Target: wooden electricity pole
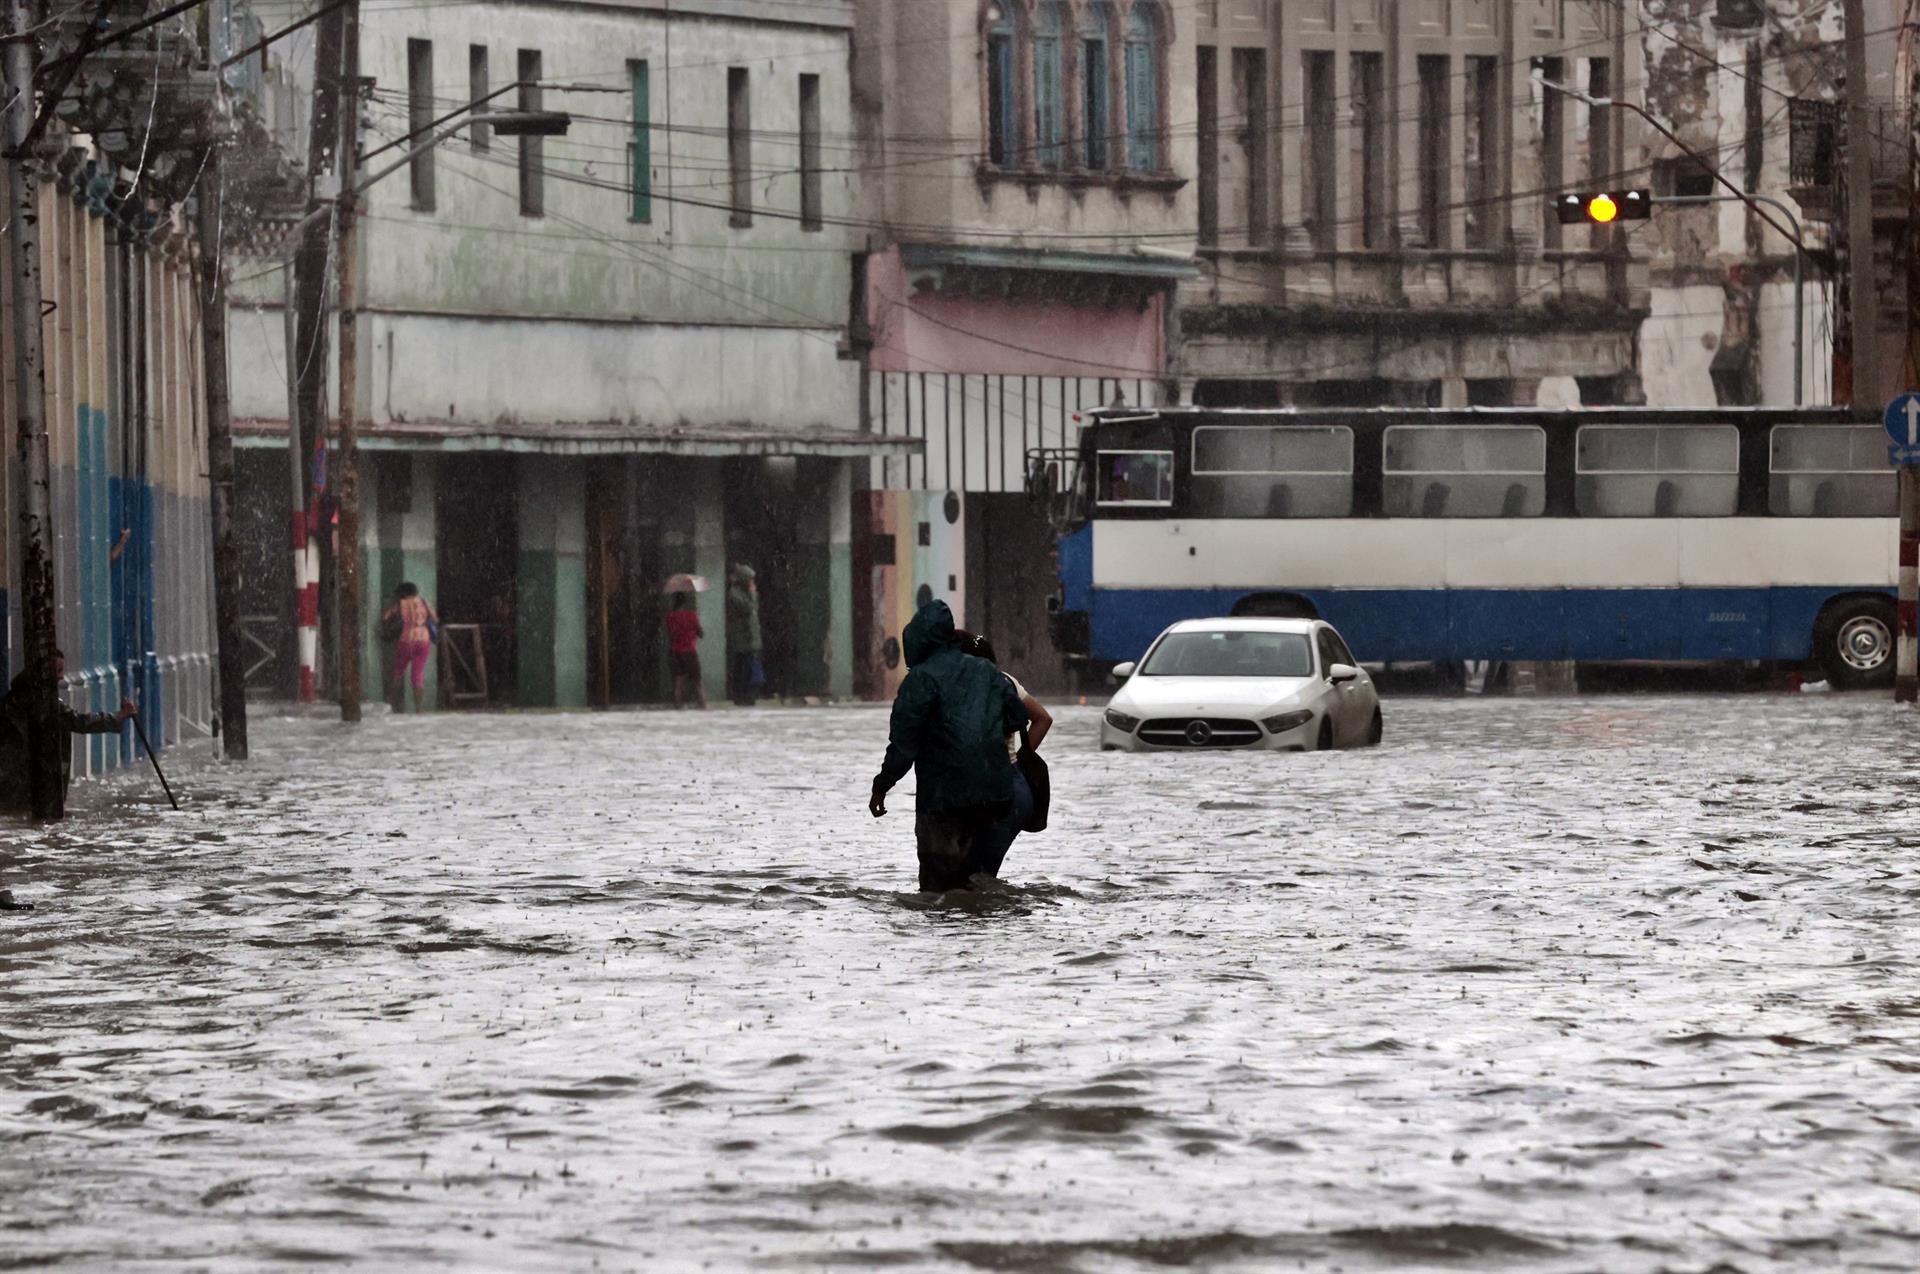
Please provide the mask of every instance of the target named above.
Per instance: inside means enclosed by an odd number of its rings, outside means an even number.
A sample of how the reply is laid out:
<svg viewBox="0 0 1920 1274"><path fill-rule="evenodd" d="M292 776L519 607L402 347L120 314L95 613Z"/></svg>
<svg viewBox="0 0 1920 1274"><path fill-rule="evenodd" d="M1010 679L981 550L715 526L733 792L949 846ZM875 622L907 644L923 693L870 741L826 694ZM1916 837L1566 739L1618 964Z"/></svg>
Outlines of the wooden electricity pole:
<svg viewBox="0 0 1920 1274"><path fill-rule="evenodd" d="M39 727L29 732L29 790L34 819L60 819L64 812L62 756L64 732L54 727L57 696L55 668L55 578L53 569L49 435L45 415L39 183L30 146L38 99L33 87L36 60L35 13L29 0L7 0L3 74L9 102L6 108L7 164L10 174L7 261L12 289L10 318L16 383L15 411L19 468L21 603L27 674L27 711Z"/></svg>
<svg viewBox="0 0 1920 1274"><path fill-rule="evenodd" d="M337 595L336 617L341 721L356 724L362 717L361 647L364 623L360 551L357 457L358 349L357 287L358 283L357 202L358 167L360 34L358 0L350 0L346 7L342 57L343 93L339 163L341 193L337 247L337 303L339 323L339 373L337 399L339 446L336 461L338 540L335 568Z"/></svg>
<svg viewBox="0 0 1920 1274"><path fill-rule="evenodd" d="M227 293L222 244L224 201L224 163L218 143L208 157L198 193L197 220L201 274L201 319L208 436L221 730L225 755L232 760L246 760L248 753L244 654L240 630L240 566L233 528L234 461L226 327Z"/></svg>
<svg viewBox="0 0 1920 1274"><path fill-rule="evenodd" d="M1847 123L1846 131L1849 288L1852 385L1851 404L1859 408L1878 408L1884 387L1878 374L1877 303L1872 194L1873 139L1866 65L1864 0L1843 0L1845 35Z"/></svg>

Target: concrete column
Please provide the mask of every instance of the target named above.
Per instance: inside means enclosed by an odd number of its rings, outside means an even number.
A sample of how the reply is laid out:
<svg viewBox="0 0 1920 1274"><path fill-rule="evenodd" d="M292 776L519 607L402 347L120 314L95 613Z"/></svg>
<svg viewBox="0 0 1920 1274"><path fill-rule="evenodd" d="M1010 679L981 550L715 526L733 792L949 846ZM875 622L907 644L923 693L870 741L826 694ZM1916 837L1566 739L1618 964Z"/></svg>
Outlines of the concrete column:
<svg viewBox="0 0 1920 1274"><path fill-rule="evenodd" d="M796 507L798 549L794 579L793 613L795 626L796 689L802 693L845 698L852 692L852 644L851 461L809 458L800 460Z"/></svg>
<svg viewBox="0 0 1920 1274"><path fill-rule="evenodd" d="M587 701L586 541L584 477L577 462L548 457L524 457L516 467L519 548L517 563L517 691L522 706L583 707Z"/></svg>
<svg viewBox="0 0 1920 1274"><path fill-rule="evenodd" d="M393 602L400 583L413 582L438 614L441 608L437 585L437 526L436 503L438 461L427 454L379 454L368 468L377 479L363 483L362 525L368 544L363 566L370 636L376 634L380 615ZM375 641L369 645L363 681L369 698L388 692L393 646ZM439 651L428 662L425 688L429 705L438 703Z"/></svg>
<svg viewBox="0 0 1920 1274"><path fill-rule="evenodd" d="M690 506L692 571L710 580L710 591L697 597L697 608L706 637L702 647L702 671L705 692L710 705L727 702L726 595L728 570L722 460L703 458L686 462L687 471L683 488Z"/></svg>

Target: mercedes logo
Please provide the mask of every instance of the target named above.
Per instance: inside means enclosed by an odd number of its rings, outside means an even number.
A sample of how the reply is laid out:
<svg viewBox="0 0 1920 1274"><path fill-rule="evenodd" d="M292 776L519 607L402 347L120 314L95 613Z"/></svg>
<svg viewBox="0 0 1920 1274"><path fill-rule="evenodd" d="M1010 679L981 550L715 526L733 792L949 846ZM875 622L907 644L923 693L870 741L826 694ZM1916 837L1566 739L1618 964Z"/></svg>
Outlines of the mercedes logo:
<svg viewBox="0 0 1920 1274"><path fill-rule="evenodd" d="M1213 729L1206 720L1192 720L1185 731L1186 740L1193 746L1204 746L1212 739Z"/></svg>

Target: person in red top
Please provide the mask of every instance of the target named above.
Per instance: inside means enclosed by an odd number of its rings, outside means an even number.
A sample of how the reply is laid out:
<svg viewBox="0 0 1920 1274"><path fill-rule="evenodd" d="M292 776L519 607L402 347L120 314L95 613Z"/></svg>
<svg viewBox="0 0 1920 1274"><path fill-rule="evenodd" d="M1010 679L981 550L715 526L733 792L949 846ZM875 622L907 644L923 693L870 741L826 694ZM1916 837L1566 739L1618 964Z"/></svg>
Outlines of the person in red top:
<svg viewBox="0 0 1920 1274"><path fill-rule="evenodd" d="M673 682L674 705L677 710L684 707L683 684L690 684L696 706L703 711L707 706L697 645L705 635L690 594L678 593L673 597L673 608L665 617Z"/></svg>

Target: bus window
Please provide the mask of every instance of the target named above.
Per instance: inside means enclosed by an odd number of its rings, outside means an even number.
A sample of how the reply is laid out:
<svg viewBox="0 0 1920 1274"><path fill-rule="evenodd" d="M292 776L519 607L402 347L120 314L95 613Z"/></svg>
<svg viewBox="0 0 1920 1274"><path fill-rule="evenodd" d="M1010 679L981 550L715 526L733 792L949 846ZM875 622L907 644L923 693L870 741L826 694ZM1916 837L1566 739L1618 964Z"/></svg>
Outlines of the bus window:
<svg viewBox="0 0 1920 1274"><path fill-rule="evenodd" d="M1770 432L1769 510L1776 516L1853 517L1891 517L1897 513L1897 486L1893 470L1886 462L1886 436L1879 427L1843 425L1780 425Z"/></svg>
<svg viewBox="0 0 1920 1274"><path fill-rule="evenodd" d="M1403 425L1384 430L1384 507L1388 517L1458 518L1539 517L1545 509L1545 431L1537 426L1499 426Z"/></svg>
<svg viewBox="0 0 1920 1274"><path fill-rule="evenodd" d="M1170 507L1173 497L1173 453L1169 451L1102 451L1097 454L1097 503L1103 506Z"/></svg>
<svg viewBox="0 0 1920 1274"><path fill-rule="evenodd" d="M1576 512L1585 517L1729 517L1738 510L1739 432L1733 425L1592 425L1579 428L1576 441Z"/></svg>
<svg viewBox="0 0 1920 1274"><path fill-rule="evenodd" d="M1347 427L1202 426L1193 430L1193 498L1195 516L1221 518L1332 518L1349 516L1352 510L1353 432Z"/></svg>

